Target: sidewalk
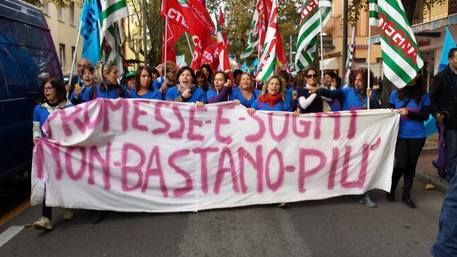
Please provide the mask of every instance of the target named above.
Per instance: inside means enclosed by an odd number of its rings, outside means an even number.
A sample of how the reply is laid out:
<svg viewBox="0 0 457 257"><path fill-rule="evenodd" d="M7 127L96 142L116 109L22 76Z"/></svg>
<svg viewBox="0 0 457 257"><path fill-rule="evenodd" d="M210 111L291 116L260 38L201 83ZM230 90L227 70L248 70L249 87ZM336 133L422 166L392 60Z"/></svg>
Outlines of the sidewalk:
<svg viewBox="0 0 457 257"><path fill-rule="evenodd" d="M417 164L416 171L416 178L421 181L427 184L433 184L436 188L438 190L446 194L448 188L448 184L446 180L439 177L437 170L432 164L433 160L437 159L438 155L438 149L434 147L427 147L422 150L420 157Z"/></svg>

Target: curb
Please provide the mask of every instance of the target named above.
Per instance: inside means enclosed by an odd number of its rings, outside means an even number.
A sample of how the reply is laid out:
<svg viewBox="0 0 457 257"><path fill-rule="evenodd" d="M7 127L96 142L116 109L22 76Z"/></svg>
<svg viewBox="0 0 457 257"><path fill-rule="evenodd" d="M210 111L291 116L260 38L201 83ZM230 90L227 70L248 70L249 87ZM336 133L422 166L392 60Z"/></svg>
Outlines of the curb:
<svg viewBox="0 0 457 257"><path fill-rule="evenodd" d="M446 180L444 179L440 179L439 177L431 176L420 170L416 170L416 179L426 184L432 184L436 187L435 189L443 193L444 194L446 194L448 190L448 185Z"/></svg>

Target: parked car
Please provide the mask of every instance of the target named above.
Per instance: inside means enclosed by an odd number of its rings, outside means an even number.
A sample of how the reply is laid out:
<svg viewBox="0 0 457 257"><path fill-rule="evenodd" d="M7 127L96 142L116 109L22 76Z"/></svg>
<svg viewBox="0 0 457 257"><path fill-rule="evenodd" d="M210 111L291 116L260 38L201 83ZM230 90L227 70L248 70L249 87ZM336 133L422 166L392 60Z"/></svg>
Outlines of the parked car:
<svg viewBox="0 0 457 257"><path fill-rule="evenodd" d="M0 0L0 125L0 182L29 170L32 154L32 112L40 96L41 79L48 77L55 77L62 78L61 69L52 38L43 13L36 7L18 0Z"/></svg>

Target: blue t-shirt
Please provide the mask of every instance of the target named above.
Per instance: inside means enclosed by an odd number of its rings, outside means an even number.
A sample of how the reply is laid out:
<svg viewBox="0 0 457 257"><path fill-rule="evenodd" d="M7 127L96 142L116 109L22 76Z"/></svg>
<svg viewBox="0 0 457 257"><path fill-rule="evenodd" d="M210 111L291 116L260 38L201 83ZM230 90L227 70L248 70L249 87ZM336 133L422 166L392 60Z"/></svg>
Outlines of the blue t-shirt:
<svg viewBox="0 0 457 257"><path fill-rule="evenodd" d="M202 102L207 103L207 99L206 94L201 88L197 87L195 87L195 91L192 94L190 98L185 101L188 102L195 102L199 101ZM181 91L180 93L177 87L177 86L174 86L168 89L164 99L168 101L173 101L181 95Z"/></svg>
<svg viewBox="0 0 457 257"><path fill-rule="evenodd" d="M156 90L160 89L160 88L162 85L164 81L164 77L158 77L158 78L154 80L152 84L153 84L153 89Z"/></svg>
<svg viewBox="0 0 457 257"><path fill-rule="evenodd" d="M63 107L61 106L52 107L50 106L46 103L36 105L33 112L33 122L39 122L41 130L41 135L44 136L44 134L42 130L43 125L51 113L55 111L60 109L65 108L72 106L72 105L68 100L67 102Z"/></svg>
<svg viewBox="0 0 457 257"><path fill-rule="evenodd" d="M285 105L288 109L289 111L292 110L292 104L293 90L294 90L293 86L289 86L287 87L286 88L284 98Z"/></svg>
<svg viewBox="0 0 457 257"><path fill-rule="evenodd" d="M253 108L257 110L274 111L289 111L289 110L284 101L280 101L275 104L276 105L270 106L269 103L261 103L259 100L259 98L257 98L252 105L251 108Z"/></svg>
<svg viewBox="0 0 457 257"><path fill-rule="evenodd" d="M355 87L345 87L341 89L336 89L341 91L343 94L343 110L351 110L366 109L367 107L367 97L362 97L358 92ZM374 98L375 99L379 99L377 93L374 91L372 91L372 97L370 103L373 103ZM369 106L372 108L376 108L380 106L375 105L377 106Z"/></svg>
<svg viewBox="0 0 457 257"><path fill-rule="evenodd" d="M400 124L398 136L400 138L425 138L426 136L424 122L411 119L406 116L401 116L400 120ZM407 97L401 100L398 97L398 90L396 89L392 91L390 96L389 103L395 106L395 109L407 108L409 112L419 112L425 106L430 106L430 100L428 94L424 94L419 104L412 98L404 108L405 101L407 101Z"/></svg>
<svg viewBox="0 0 457 257"><path fill-rule="evenodd" d="M259 90L252 90L250 99L246 99L243 95L240 88L238 87L236 88L232 88L232 94L231 94L229 99L233 101L234 100L239 100L241 105L242 105L248 108L252 107L252 105L257 98L261 93L261 91Z"/></svg>
<svg viewBox="0 0 457 257"><path fill-rule="evenodd" d="M87 88L81 93L80 98L81 102L86 102L92 100L96 98L115 99L121 97L128 97L129 95L129 91L124 88L120 86L116 89L114 86L110 85L107 90L98 85L94 85L96 86L91 86ZM92 87L96 87L95 89Z"/></svg>
<svg viewBox="0 0 457 257"><path fill-rule="evenodd" d="M160 91L161 90L149 90L146 94L142 95L138 95L137 92L132 90L131 92L130 90L130 94L129 98L133 98L148 99L152 99L163 100L163 97Z"/></svg>

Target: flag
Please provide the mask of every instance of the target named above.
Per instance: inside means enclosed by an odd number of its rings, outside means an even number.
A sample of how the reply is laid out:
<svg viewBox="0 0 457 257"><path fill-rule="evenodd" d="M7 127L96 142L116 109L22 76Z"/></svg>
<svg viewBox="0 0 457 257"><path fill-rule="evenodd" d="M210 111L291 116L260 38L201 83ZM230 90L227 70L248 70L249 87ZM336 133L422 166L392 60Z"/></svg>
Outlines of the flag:
<svg viewBox="0 0 457 257"><path fill-rule="evenodd" d="M100 55L101 51L100 44L100 29L99 25L100 11L98 4L96 0L85 0L83 6L80 19L81 29L81 34L83 38L82 49L82 58L88 59L94 66L100 59Z"/></svg>
<svg viewBox="0 0 457 257"><path fill-rule="evenodd" d="M246 61L245 60L241 68L240 69L244 72L246 72L249 68L247 65Z"/></svg>
<svg viewBox="0 0 457 257"><path fill-rule="evenodd" d="M186 60L185 59L185 55L178 55L180 56L176 56L176 63L179 69L180 68L186 66L187 66Z"/></svg>
<svg viewBox="0 0 457 257"><path fill-rule="evenodd" d="M181 7L176 0L163 0L161 8L161 16L167 21L166 24L167 33L163 33L162 44L162 62L168 61L175 62L176 58L175 45L176 42L188 28L181 11ZM165 51L165 45L166 47L166 54ZM167 37L165 40L165 36Z"/></svg>
<svg viewBox="0 0 457 257"><path fill-rule="evenodd" d="M253 18L249 32L248 41L248 45L246 49L242 53L240 56L241 59L244 59L250 56L254 51L258 50L262 50L262 49L266 35L267 28L268 22L269 14L271 10L271 0L258 0L255 8Z"/></svg>
<svg viewBox="0 0 457 257"><path fill-rule="evenodd" d="M275 70L276 66L276 60L277 36L277 17L278 11L277 4L277 0L273 0L271 12L269 19L269 23L266 35L262 53L259 63L259 69L256 80L265 82L269 78L274 75Z"/></svg>
<svg viewBox="0 0 457 257"><path fill-rule="evenodd" d="M220 16L215 19L217 24L216 25L217 41L219 52L219 69L225 72L230 71L230 64L227 49L226 41L225 41L221 27L224 24L220 22L224 21L222 12L220 11L219 15Z"/></svg>
<svg viewBox="0 0 457 257"><path fill-rule="evenodd" d="M303 70L312 63L316 55L317 43L317 36L320 31L320 15L322 15L322 26L325 26L330 17L331 11L331 0L319 0L317 3L317 0L306 0L301 15L301 21L300 28L297 41L297 50L295 58L295 62L296 70ZM319 7L321 10L319 13Z"/></svg>
<svg viewBox="0 0 457 257"><path fill-rule="evenodd" d="M439 71L441 71L447 67L448 63L448 54L451 49L456 47L456 45L452 36L450 32L446 26L445 31L445 38L443 44L440 61L439 67Z"/></svg>
<svg viewBox="0 0 457 257"><path fill-rule="evenodd" d="M119 72L122 72L122 66L121 47L124 41L124 36L121 22L119 21L123 18L128 16L128 12L127 5L125 0L101 0L101 9L100 26L101 24L100 38L104 40L102 40L102 56L105 61L113 61L118 64Z"/></svg>
<svg viewBox="0 0 457 257"><path fill-rule="evenodd" d="M355 47L354 49L355 33L355 25L352 29L352 33L351 40L348 50L348 57L346 61L346 68L345 66L346 73L344 79L344 86L349 85L349 79L351 71L354 53Z"/></svg>
<svg viewBox="0 0 457 257"><path fill-rule="evenodd" d="M386 78L398 88L402 88L415 78L419 71L423 66L423 61L420 55L416 40L407 18L403 7L401 1L397 0L378 0L379 22L379 26L384 74Z"/></svg>
<svg viewBox="0 0 457 257"><path fill-rule="evenodd" d="M378 9L377 0L369 0L369 25L372 26L378 26Z"/></svg>

